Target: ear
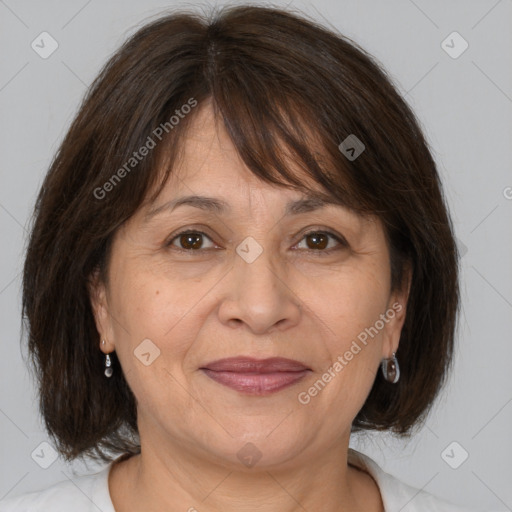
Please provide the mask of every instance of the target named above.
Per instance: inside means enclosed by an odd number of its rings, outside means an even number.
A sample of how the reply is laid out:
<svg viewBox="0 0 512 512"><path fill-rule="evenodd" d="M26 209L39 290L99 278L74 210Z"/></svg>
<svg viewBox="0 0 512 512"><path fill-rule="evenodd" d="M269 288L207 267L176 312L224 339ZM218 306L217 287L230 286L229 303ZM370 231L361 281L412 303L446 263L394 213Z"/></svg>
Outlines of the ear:
<svg viewBox="0 0 512 512"><path fill-rule="evenodd" d="M95 269L90 275L87 284L92 310L99 336L98 344L101 350L106 354L114 350L114 343L112 324L108 306L106 285L101 278L99 269ZM105 345L102 345L102 340L105 340Z"/></svg>
<svg viewBox="0 0 512 512"><path fill-rule="evenodd" d="M388 320L384 330L384 337L382 349L382 358L390 358L394 352L397 352L402 329L405 322L408 299L412 280L412 267L409 263L405 265L402 284L400 288L390 294L388 305L385 315Z"/></svg>

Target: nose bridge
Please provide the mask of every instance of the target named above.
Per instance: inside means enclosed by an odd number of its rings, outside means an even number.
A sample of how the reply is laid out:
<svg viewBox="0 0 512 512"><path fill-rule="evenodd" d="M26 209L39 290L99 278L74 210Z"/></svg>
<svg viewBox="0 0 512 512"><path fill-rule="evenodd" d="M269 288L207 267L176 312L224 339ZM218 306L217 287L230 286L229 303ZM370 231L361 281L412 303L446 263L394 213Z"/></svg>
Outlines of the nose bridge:
<svg viewBox="0 0 512 512"><path fill-rule="evenodd" d="M275 281L280 281L278 274L279 264L278 257L272 253L269 247L264 247L252 237L248 237L243 242L239 244L236 250L238 259L235 263L235 267L240 277L239 281L242 287L249 289L252 293L267 292L275 291L279 287Z"/></svg>
<svg viewBox="0 0 512 512"><path fill-rule="evenodd" d="M229 282L230 292L220 309L223 322L241 321L246 324L252 331L262 333L278 325L290 325L298 321L300 310L294 295L290 290L282 271L284 267L280 262L278 255L272 254L270 249L264 247L252 237L248 237L237 246L234 264L232 270L232 277Z"/></svg>

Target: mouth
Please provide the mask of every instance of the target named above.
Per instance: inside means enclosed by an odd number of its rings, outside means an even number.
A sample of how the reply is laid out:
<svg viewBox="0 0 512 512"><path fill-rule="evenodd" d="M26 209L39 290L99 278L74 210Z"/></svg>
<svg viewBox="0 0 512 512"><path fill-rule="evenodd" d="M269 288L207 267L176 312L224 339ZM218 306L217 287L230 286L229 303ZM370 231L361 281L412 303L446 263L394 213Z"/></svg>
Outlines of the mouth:
<svg viewBox="0 0 512 512"><path fill-rule="evenodd" d="M312 369L297 361L278 357L263 359L259 359L244 357L236 357L232 358L222 359L209 363L199 369L212 380L225 386L245 394L263 396L279 391L303 380Z"/></svg>

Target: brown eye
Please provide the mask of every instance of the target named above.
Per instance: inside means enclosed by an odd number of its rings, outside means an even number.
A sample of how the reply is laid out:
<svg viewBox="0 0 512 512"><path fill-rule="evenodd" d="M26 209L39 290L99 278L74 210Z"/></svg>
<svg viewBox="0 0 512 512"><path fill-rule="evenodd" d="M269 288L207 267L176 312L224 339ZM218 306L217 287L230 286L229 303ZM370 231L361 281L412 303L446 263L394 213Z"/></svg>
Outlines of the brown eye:
<svg viewBox="0 0 512 512"><path fill-rule="evenodd" d="M210 238L205 234L201 232L191 231L188 231L177 234L168 244L169 245L185 251L194 251L204 249L204 238L208 239L211 242ZM177 245L173 243L177 241ZM211 248L210 246L205 248Z"/></svg>
<svg viewBox="0 0 512 512"><path fill-rule="evenodd" d="M329 232L317 231L312 231L305 234L302 240L297 246L298 248L312 251L323 252L327 252L349 246L341 237ZM303 244L303 239L305 242L305 246L300 244ZM334 241L334 244L331 242Z"/></svg>
<svg viewBox="0 0 512 512"><path fill-rule="evenodd" d="M198 234L181 234L179 239L181 246L185 249L199 249L202 244L202 235Z"/></svg>
<svg viewBox="0 0 512 512"><path fill-rule="evenodd" d="M309 234L305 237L307 241L308 248L313 249L324 249L327 247L329 240L327 235L323 233L312 233L314 234Z"/></svg>

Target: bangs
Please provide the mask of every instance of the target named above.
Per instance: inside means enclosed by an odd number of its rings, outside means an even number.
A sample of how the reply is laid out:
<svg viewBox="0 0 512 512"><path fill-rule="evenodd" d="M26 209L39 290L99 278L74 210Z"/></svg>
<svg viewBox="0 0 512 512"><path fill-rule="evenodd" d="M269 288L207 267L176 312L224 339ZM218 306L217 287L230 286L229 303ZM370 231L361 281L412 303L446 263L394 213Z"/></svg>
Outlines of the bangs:
<svg viewBox="0 0 512 512"><path fill-rule="evenodd" d="M162 170L156 190L149 196L149 202L153 202L163 189L183 153L185 139L192 130L193 123L202 109L211 106L216 123L222 123L240 158L253 174L265 182L301 191L308 196L343 206L361 215L371 214L374 210L365 197L359 193L351 174L350 164L340 152L336 143L328 135L318 116L312 109L308 101L277 88L278 84L257 84L256 80L246 80L248 71L245 67L246 76L237 73L236 68L218 78L214 90L193 96L198 99L199 106L174 133L168 134L159 157L157 167Z"/></svg>

